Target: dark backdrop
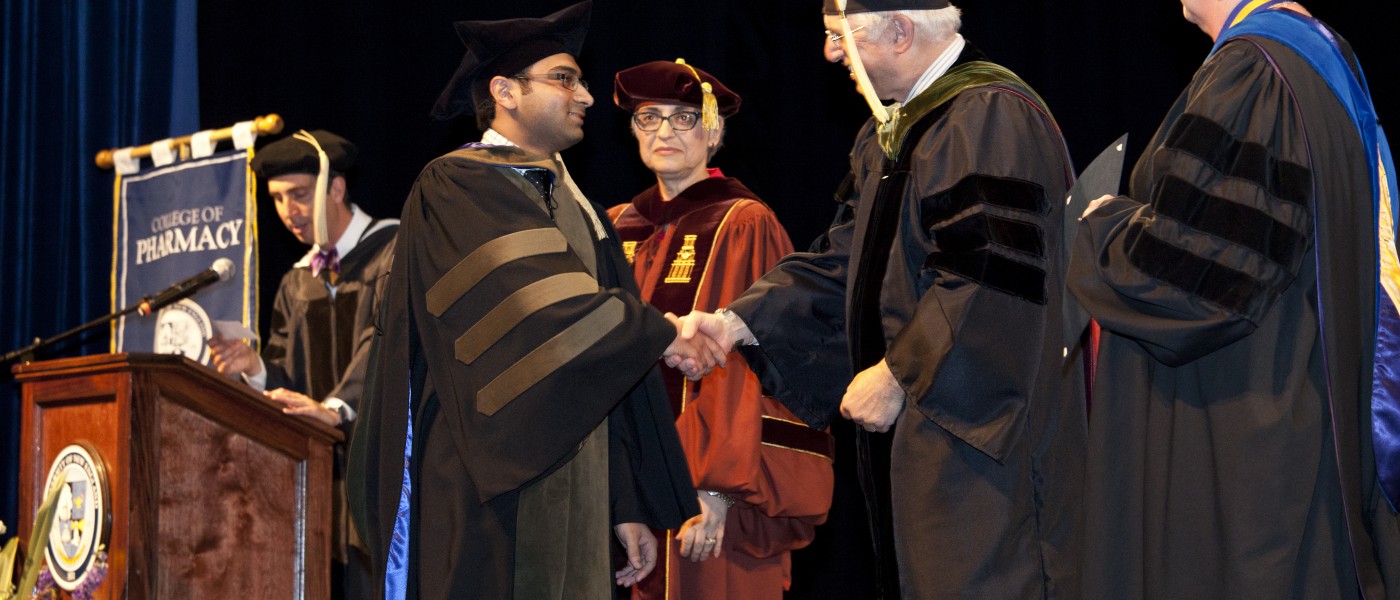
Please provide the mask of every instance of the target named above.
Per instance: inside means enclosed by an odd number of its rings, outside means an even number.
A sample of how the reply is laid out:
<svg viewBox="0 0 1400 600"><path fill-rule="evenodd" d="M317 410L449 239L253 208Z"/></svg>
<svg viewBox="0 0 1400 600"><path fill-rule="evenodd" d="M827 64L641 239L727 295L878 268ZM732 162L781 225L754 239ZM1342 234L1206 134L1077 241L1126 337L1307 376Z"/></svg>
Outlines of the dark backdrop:
<svg viewBox="0 0 1400 600"><path fill-rule="evenodd" d="M772 206L800 249L826 228L833 213L832 192L846 172L850 139L870 114L843 69L823 61L820 0L730 0L690 1L595 0L592 24L580 61L596 101L586 120L584 142L564 153L571 171L588 197L605 206L623 202L655 181L641 165L623 113L611 103L613 72L647 61L682 58L718 77L745 98L741 111L730 120L725 144L714 164L738 178ZM361 148L361 162L351 186L355 201L378 216L397 215L416 174L428 160L478 136L473 122L434 123L425 115L463 53L450 21L543 15L569 4L570 0L519 0L511 2L361 2L288 6L279 0L205 0L201 12L201 107L207 127L278 111L292 128L327 128L348 137ZM1060 123L1076 164L1081 167L1121 134L1129 131L1131 164L1210 48L1210 38L1182 18L1180 4L1171 0L965 1L964 35L994 59L1017 72L1043 95ZM835 518L810 551L797 555L792 598L857 598L868 588L855 569L822 569L820 554L830 551L853 563L860 561L858 523ZM1377 90L1382 118L1398 115L1399 96L1382 91L1397 72L1381 35L1362 36L1362 23L1379 3L1309 2L1310 9L1352 38ZM265 209L260 219L265 274L279 273L304 251ZM248 47L242 54L218 50L242 43Z"/></svg>
<svg viewBox="0 0 1400 600"><path fill-rule="evenodd" d="M340 133L360 146L360 165L351 181L353 200L375 216L396 216L418 171L428 160L478 136L470 118L447 123L430 121L426 113L460 59L463 49L450 25L453 20L541 16L569 4L569 0L286 2L282 0L203 0L200 9L201 112L205 127L220 126L267 112L282 114L289 130L323 128ZM869 113L843 68L825 63L821 55L822 29L819 0L732 0L692 1L595 0L592 25L580 61L597 102L588 114L585 141L564 154L572 172L589 198L605 206L625 201L654 181L641 165L623 113L611 103L613 72L645 61L683 59L716 75L744 97L743 109L730 121L725 145L714 164L742 181L772 206L799 248L823 231L832 214L831 193L844 175L850 140ZM1051 2L963 2L965 36L994 59L1016 71L1043 95L1063 128L1075 163L1081 167L1120 134L1130 132L1129 165L1210 48L1210 38L1182 19L1180 4L1169 0ZM1400 95L1383 93L1396 74L1396 62L1380 35L1362 36L1362 24L1380 1L1308 3L1313 12L1350 36L1369 73L1383 119L1399 114ZM263 274L279 274L305 250L282 228L265 199L262 205ZM263 312L265 325L276 278L265 278Z"/></svg>
<svg viewBox="0 0 1400 600"><path fill-rule="evenodd" d="M290 130L327 128L358 143L363 163L352 179L353 199L377 216L395 216L419 168L431 158L477 136L471 122L434 123L425 114L462 54L450 21L543 15L568 4L568 0L201 0L197 27L173 25L164 2L15 0L4 2L5 99L0 157L4 302L4 352L33 336L51 335L107 310L111 175L91 167L91 155L101 148L142 143L192 130L156 122L189 101L156 99L144 94L153 75L144 54L169 55L166 63L199 58L199 128L220 127L272 111L285 116ZM598 102L589 113L586 140L565 155L584 192L603 205L622 202L651 183L627 134L625 117L611 103L611 73L643 61L682 58L715 74L746 98L715 164L741 179L772 205L800 248L821 231L832 215L831 192L845 172L849 140L868 114L843 70L822 61L819 0L596 0L592 29L581 60ZM1066 133L1072 156L1080 167L1120 133L1131 132L1130 161L1209 50L1209 38L1183 21L1175 0L964 1L966 36L995 59L1016 71L1043 94ZM1400 116L1400 94L1392 91L1398 64L1379 19L1381 0L1313 0L1305 4L1351 39L1367 70L1383 124ZM7 377L0 379L0 517L14 528L19 400ZM277 276L303 252L265 203L261 223L264 328ZM106 338L66 348L62 356L107 351ZM172 52L170 40L198 33L198 51ZM33 169L31 161L58 164Z"/></svg>

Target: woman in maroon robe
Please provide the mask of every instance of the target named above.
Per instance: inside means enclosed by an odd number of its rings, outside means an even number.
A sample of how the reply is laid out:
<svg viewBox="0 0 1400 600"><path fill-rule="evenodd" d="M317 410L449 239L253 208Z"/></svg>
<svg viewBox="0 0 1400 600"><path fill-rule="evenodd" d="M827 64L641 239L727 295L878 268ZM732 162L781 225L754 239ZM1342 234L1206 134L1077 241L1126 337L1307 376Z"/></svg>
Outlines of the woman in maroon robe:
<svg viewBox="0 0 1400 600"><path fill-rule="evenodd" d="M805 424L765 392L738 352L729 355L727 368L717 368L698 383L667 375L667 389L703 512L677 529L664 532L665 546L655 573L634 587L634 598L725 599L779 598L790 582L790 552L811 542L815 526L824 521L830 503L832 484L830 436ZM772 211L739 181L706 166L722 142L724 119L738 111L741 98L708 73L680 62L650 62L616 74L615 103L630 112L643 163L657 175L657 183L627 203L609 209L645 300L663 311L679 314L723 308L793 249L790 241Z"/></svg>

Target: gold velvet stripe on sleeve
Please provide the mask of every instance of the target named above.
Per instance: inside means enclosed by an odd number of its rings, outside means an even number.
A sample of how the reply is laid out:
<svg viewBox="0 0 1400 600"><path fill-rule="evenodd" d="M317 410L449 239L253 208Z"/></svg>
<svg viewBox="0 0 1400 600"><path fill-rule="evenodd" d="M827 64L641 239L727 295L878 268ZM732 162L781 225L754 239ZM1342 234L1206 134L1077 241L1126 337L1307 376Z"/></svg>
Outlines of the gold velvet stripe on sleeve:
<svg viewBox="0 0 1400 600"><path fill-rule="evenodd" d="M478 392L476 401L478 411L487 416L491 416L528 389L574 359L597 342L621 323L626 309L620 299L610 298L601 305L515 363Z"/></svg>
<svg viewBox="0 0 1400 600"><path fill-rule="evenodd" d="M506 334L535 312L566 299L594 293L599 290L599 285L593 277L584 272L570 272L552 276L535 282L518 290L505 299L455 341L455 355L458 360L469 365Z"/></svg>
<svg viewBox="0 0 1400 600"><path fill-rule="evenodd" d="M467 293L490 272L509 262L536 255L564 252L567 248L567 242L562 234L555 228L540 228L516 232L500 237L481 246L463 259L436 282L426 295L427 310L435 316L441 316L450 306Z"/></svg>

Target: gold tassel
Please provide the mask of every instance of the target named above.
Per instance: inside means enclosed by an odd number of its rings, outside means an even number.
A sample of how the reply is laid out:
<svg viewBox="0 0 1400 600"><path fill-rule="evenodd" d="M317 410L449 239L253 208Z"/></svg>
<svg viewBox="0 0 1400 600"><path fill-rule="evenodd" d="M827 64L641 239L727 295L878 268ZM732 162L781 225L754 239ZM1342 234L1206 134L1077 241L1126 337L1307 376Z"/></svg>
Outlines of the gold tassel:
<svg viewBox="0 0 1400 600"><path fill-rule="evenodd" d="M711 133L719 130L719 117L717 100L713 93L713 86L709 83L703 81L696 70L685 62L683 58L677 58L676 63L687 67L701 84L702 93L702 102L701 111L703 128Z"/></svg>
<svg viewBox="0 0 1400 600"><path fill-rule="evenodd" d="M707 131L713 132L718 130L719 124L719 116L716 97L713 94L713 89L711 84L707 82L702 82L703 97L702 108L702 124Z"/></svg>

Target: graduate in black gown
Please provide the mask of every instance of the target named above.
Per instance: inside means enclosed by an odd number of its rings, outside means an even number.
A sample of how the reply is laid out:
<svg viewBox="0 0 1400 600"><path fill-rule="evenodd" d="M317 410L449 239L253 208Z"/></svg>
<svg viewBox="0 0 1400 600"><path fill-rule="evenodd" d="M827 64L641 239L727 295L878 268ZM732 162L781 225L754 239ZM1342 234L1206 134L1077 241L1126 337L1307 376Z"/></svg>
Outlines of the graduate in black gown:
<svg viewBox="0 0 1400 600"><path fill-rule="evenodd" d="M1377 264L1394 255L1393 212L1377 219L1382 141L1373 118L1353 120L1347 108L1370 104L1357 62L1345 40L1293 2L1185 0L1185 15L1216 41L1215 49L1170 111L1133 171L1129 195L1095 200L1081 224L1071 263L1070 289L1104 329L1091 420L1087 479L1086 598L1400 598L1400 536L1395 511L1382 493L1372 423L1374 369L1388 361L1378 356ZM1355 87L1358 92L1345 101L1336 91ZM1388 360L1392 376L1400 364L1393 354Z"/></svg>
<svg viewBox="0 0 1400 600"><path fill-rule="evenodd" d="M375 219L351 203L345 176L354 166L358 150L351 142L333 133L321 130L294 134L270 144L257 153L249 166L266 185L280 219L292 234L313 248L280 279L266 343L259 357L245 341L216 339L210 342L212 362L222 373L239 374L253 387L283 405L284 412L316 418L350 435L363 389L380 289L388 275L398 219ZM350 522L344 496L344 444L337 445L334 472L332 592L335 599L366 597L370 572L367 555Z"/></svg>
<svg viewBox="0 0 1400 600"><path fill-rule="evenodd" d="M441 119L474 112L483 138L427 164L407 198L375 354L374 377L352 451L352 501L374 555L381 594L393 598L611 598L615 584L632 585L656 567L657 541L648 528L675 528L699 510L660 375L657 359L688 344L679 340L677 326L641 299L615 233L601 208L588 201L574 184L558 153L581 140L583 120L593 100L576 60L588 22L590 3L583 2L541 19L459 22L456 29L469 50L433 112ZM686 364L686 375L697 377L724 354L714 346L705 365Z"/></svg>
<svg viewBox="0 0 1400 600"><path fill-rule="evenodd" d="M882 574L876 577L861 567L859 540L830 549L824 571L834 574L813 597L844 585L840 578L867 582L852 597L963 598L1078 598L1080 496L1085 429L1083 379L1078 366L1062 367L1062 201L1073 175L1058 126L1033 90L1008 70L990 62L959 34L959 9L939 0L852 0L841 13L833 2L826 2L827 59L848 66L876 112L854 141L848 209L828 233L820 252L795 254L785 259L718 317L693 312L695 327L726 342L757 340L744 354L774 395L814 426L823 427L838 412L859 426L855 455L838 446L837 471L857 460ZM833 503L830 520L856 518ZM878 103L883 99L902 103L892 110Z"/></svg>

